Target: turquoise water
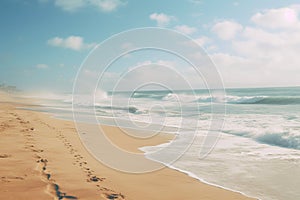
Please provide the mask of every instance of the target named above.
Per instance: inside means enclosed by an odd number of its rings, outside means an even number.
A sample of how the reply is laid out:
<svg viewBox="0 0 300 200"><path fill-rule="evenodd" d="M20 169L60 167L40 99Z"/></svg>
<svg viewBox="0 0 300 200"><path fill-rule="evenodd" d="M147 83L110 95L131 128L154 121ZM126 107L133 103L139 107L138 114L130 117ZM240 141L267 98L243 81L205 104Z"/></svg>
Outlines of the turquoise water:
<svg viewBox="0 0 300 200"><path fill-rule="evenodd" d="M163 126L168 126L170 131L178 134L179 141L192 132L196 132L195 140L187 152L179 159L170 166L208 183L243 193L250 196L268 200L274 199L287 200L300 199L300 91L300 87L291 87L287 88L261 88L227 89L225 99L213 99L208 90L180 91L147 91L125 92L106 92L100 91L96 93L95 101L91 101L88 97L82 96L81 101L76 103L80 106L82 116L90 114L89 110L93 109L100 123L116 125L143 130ZM211 104L222 103L226 104L226 113L219 140L214 149L205 159L199 159L199 151L211 124L212 110ZM39 110L52 113L56 117L72 120L72 94L58 95L51 95L39 96L42 106ZM187 145L179 142L170 152L156 157L150 157L147 153L159 150L168 144L153 147L147 147L143 148L149 158L164 163L169 156L180 149L180 145ZM156 126L146 126L151 124Z"/></svg>

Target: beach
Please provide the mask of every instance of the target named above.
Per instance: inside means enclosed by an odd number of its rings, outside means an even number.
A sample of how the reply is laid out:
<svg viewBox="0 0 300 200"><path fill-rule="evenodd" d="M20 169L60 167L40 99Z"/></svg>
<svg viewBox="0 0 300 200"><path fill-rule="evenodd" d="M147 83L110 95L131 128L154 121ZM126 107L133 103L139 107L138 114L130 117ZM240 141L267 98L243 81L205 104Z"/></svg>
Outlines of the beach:
<svg viewBox="0 0 300 200"><path fill-rule="evenodd" d="M76 131L75 127L72 122L55 119L46 114L28 110L17 109L22 106L22 100L13 98L4 93L1 93L0 141L1 145L0 162L0 199L133 199L200 199L227 199L231 200L246 199L251 199L241 194L203 183L181 172L168 168L164 168L155 172L140 174L133 174L116 171L102 164L91 156L81 143ZM120 145L129 151L136 152L140 152L139 147L146 146L156 145L168 142L172 138L167 135L160 135L147 140L131 140L123 136L119 128L106 126L105 129L112 133L112 137Z"/></svg>
<svg viewBox="0 0 300 200"><path fill-rule="evenodd" d="M93 200L97 199L138 200L236 200L245 199L268 200L300 200L300 60L298 54L300 43L300 0L263 2L259 1L208 1L202 0L168 1L84 0L5 0L0 2L1 39L0 58L0 200L71 199Z"/></svg>

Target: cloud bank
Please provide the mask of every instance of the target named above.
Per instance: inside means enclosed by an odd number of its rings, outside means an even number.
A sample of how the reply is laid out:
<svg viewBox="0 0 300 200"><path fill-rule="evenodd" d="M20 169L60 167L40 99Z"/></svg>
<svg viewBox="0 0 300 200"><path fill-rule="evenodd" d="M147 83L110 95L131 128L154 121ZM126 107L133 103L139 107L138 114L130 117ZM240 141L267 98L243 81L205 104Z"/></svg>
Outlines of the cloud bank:
<svg viewBox="0 0 300 200"><path fill-rule="evenodd" d="M220 40L217 46L223 45L223 48L219 51L211 54L211 56L221 72L225 83L230 86L270 86L275 85L279 86L300 85L299 77L300 69L300 60L298 55L300 51L300 21L299 17L300 11L300 5L293 5L285 7L265 10L256 13L249 19L252 25L243 25L231 20L226 20L215 23L210 30L217 35Z"/></svg>

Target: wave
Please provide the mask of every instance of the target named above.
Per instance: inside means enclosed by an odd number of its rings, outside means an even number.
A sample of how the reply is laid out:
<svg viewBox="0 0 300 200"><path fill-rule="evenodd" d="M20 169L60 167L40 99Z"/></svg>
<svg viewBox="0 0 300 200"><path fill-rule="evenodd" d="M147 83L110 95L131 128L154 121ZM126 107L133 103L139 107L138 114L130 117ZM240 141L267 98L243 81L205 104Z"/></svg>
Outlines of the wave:
<svg viewBox="0 0 300 200"><path fill-rule="evenodd" d="M235 101L229 101L229 103L248 104L259 104L278 105L296 105L300 104L300 97L276 97L256 96L254 97L245 97L239 98Z"/></svg>
<svg viewBox="0 0 300 200"><path fill-rule="evenodd" d="M130 98L141 99L149 99L161 101L169 101L173 102L174 101L186 102L209 103L217 103L240 104L255 104L278 105L296 105L300 104L300 96L284 96L262 95L255 95L251 96L243 95L227 95L221 99L218 97L214 97L207 93L193 93L193 91L185 92L181 92L159 91L149 91L145 92L137 92L133 94Z"/></svg>
<svg viewBox="0 0 300 200"><path fill-rule="evenodd" d="M276 105L296 105L300 104L300 97L281 97L261 96L226 96L225 99L222 100L210 97L211 96L203 96L198 98L197 102L203 103L212 102L221 102L231 104L257 104Z"/></svg>
<svg viewBox="0 0 300 200"><path fill-rule="evenodd" d="M126 107L118 106L102 106L99 105L95 107L99 110L97 111L102 111L102 109L106 110L115 111L115 110L124 111L135 114L138 114L139 113L139 109L133 106Z"/></svg>
<svg viewBox="0 0 300 200"><path fill-rule="evenodd" d="M173 93L169 93L163 97L162 100L168 101L169 100L177 100L178 99L178 95Z"/></svg>
<svg viewBox="0 0 300 200"><path fill-rule="evenodd" d="M298 136L285 136L285 134L275 133L271 133L273 134L266 134L256 137L255 140L259 142L275 146L283 147L287 148L296 149L300 150L300 137Z"/></svg>
<svg viewBox="0 0 300 200"><path fill-rule="evenodd" d="M224 133L242 137L254 139L257 142L270 145L275 146L286 148L295 149L300 150L300 135L296 135L291 133L285 132L276 132L278 133L267 132L259 134L251 132L252 131L223 131L225 130L221 131Z"/></svg>
<svg viewBox="0 0 300 200"><path fill-rule="evenodd" d="M148 100L146 99L152 100L168 102L183 102L187 103L191 102L195 102L196 99L199 98L199 95L182 93L170 92L165 91L162 91L158 92L152 92L154 93L146 92L139 92L135 93L130 97L132 98L137 99L141 99Z"/></svg>
<svg viewBox="0 0 300 200"><path fill-rule="evenodd" d="M167 95L165 93L161 93L147 92L136 92L130 97L133 98L149 99L163 100L162 99ZM168 92L167 94L169 94Z"/></svg>

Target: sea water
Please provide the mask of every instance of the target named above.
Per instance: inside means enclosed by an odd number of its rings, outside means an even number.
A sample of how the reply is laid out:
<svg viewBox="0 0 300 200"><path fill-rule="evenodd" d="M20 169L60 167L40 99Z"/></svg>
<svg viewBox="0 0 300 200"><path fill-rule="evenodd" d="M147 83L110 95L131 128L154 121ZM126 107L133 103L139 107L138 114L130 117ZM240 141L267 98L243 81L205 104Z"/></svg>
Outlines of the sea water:
<svg viewBox="0 0 300 200"><path fill-rule="evenodd" d="M175 162L165 164L172 168L182 171L198 179L207 183L242 193L252 197L268 200L291 200L300 199L300 87L287 87L285 88L257 88L227 89L225 99L219 100L226 104L226 113L223 126L217 143L211 153L204 158L199 159L199 152L210 127L212 112L211 105L217 100L212 98L208 90L153 91L117 92L98 92L93 102L82 99L81 106L88 110L93 108L100 124L115 125L143 130L148 128L153 129L149 124L170 127L169 132L176 134L179 139L184 139L189 134L195 134L195 139L187 151ZM72 95L63 95L39 96L42 106L39 110L50 112L59 118L72 119ZM148 155L164 147L164 145L142 148L148 158L164 163L164 158L169 156L167 153L158 157ZM173 146L169 153L172 154L181 148L179 141L178 146ZM82 108L82 115L86 114Z"/></svg>

